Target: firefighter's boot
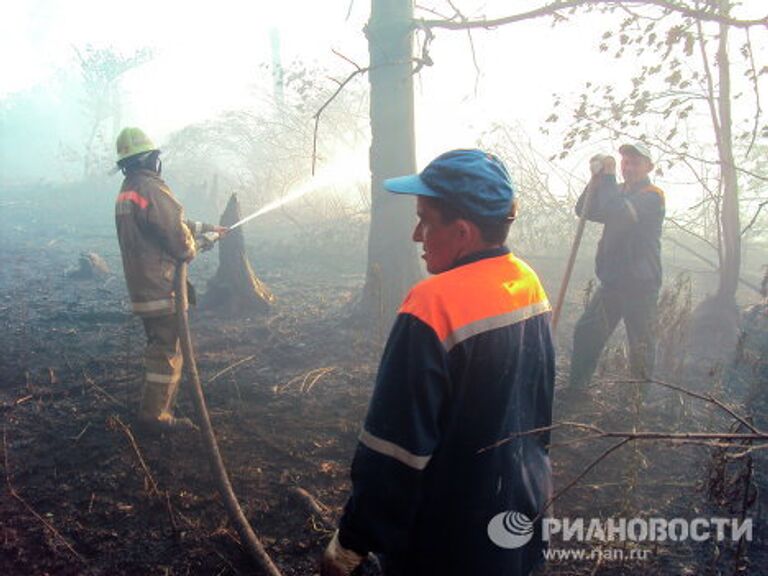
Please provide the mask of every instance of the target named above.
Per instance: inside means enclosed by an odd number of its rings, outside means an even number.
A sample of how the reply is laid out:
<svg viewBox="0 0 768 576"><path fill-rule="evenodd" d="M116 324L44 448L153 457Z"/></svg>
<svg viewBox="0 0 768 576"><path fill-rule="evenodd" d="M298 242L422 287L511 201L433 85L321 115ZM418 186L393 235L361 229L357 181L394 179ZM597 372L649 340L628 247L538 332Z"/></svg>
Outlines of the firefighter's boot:
<svg viewBox="0 0 768 576"><path fill-rule="evenodd" d="M173 415L173 406L178 385L153 382L145 382L138 417L140 427L152 432L167 432L197 429L196 425L188 418L178 418Z"/></svg>

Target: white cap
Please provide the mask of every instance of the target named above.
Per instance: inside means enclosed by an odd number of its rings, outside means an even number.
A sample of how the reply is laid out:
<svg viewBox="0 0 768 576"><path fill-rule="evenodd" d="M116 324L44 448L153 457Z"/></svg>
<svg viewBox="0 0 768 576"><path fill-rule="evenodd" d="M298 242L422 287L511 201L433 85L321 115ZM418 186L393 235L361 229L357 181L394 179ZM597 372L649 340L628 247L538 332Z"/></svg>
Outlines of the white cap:
<svg viewBox="0 0 768 576"><path fill-rule="evenodd" d="M620 154L634 154L642 156L653 162L648 147L643 143L638 141L634 143L629 143L621 145L619 149Z"/></svg>

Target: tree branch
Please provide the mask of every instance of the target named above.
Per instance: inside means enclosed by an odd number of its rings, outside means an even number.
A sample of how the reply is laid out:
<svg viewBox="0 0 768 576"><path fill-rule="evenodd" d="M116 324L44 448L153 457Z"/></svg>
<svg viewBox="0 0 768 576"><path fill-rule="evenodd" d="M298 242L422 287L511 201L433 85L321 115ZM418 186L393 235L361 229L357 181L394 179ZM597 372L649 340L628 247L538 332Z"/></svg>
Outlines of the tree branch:
<svg viewBox="0 0 768 576"><path fill-rule="evenodd" d="M564 0L551 3L529 11L502 17L489 19L485 18L460 20L420 20L418 25L430 28L440 28L454 30L481 28L489 29L522 21L549 16L559 16L560 11L593 6L618 7L650 5L688 17L703 21L714 22L740 28L748 28L754 26L768 26L768 15L758 19L739 19L696 9L668 0L637 0L633 1L621 0Z"/></svg>
<svg viewBox="0 0 768 576"><path fill-rule="evenodd" d="M714 404L733 418L756 434L764 434L760 431L744 417L738 414L716 397L710 394L702 394L682 387L677 385L654 379L638 380L640 379L632 379L630 380L623 380L613 381L617 384L637 384L650 383L674 390L689 396L709 402Z"/></svg>
<svg viewBox="0 0 768 576"><path fill-rule="evenodd" d="M340 54L334 50L333 53L351 64L356 68L345 79L338 83L337 87L328 99L325 100L313 117L314 121L312 159L312 164L311 175L315 174L317 158L317 146L320 118L325 109L332 103L345 87L350 82L357 76L368 72L372 67L361 67L350 59Z"/></svg>
<svg viewBox="0 0 768 576"><path fill-rule="evenodd" d="M744 456L749 455L752 450L764 449L768 448L768 433L757 428L745 417L739 414L725 403L712 395L698 393L677 385L658 380L616 380L615 384L654 384L668 388L715 405L741 425L749 429L751 433L725 432L686 432L676 433L661 431L606 431L592 424L566 421L558 422L548 426L511 434L489 446L478 450L478 454L496 448L519 438L544 434L548 434L557 429L568 428L591 432L591 435L574 439L569 442L590 441L605 438L619 439L619 441L608 448L592 461L574 478L548 499L534 522L540 519L543 514L561 497L611 454L630 442L639 441L669 441L675 443L697 444L712 447L729 448L740 442L765 441L755 446L751 446L737 455Z"/></svg>
<svg viewBox="0 0 768 576"><path fill-rule="evenodd" d="M662 236L665 240L670 242L684 250L712 267L715 272L719 269L719 265L694 250L671 237L667 236ZM738 281L745 286L753 290L762 295L762 291L759 287L744 279L739 276Z"/></svg>
<svg viewBox="0 0 768 576"><path fill-rule="evenodd" d="M749 29L746 29L746 49L750 67L753 91L755 96L755 108L756 106L753 129L752 128L751 137L749 145L745 154L745 158L749 156L756 140L759 129L759 123L762 112L758 79L759 73L755 64L754 55Z"/></svg>
<svg viewBox="0 0 768 576"><path fill-rule="evenodd" d="M693 231L679 223L675 218L671 217L667 217L665 220L678 228L682 231L690 235L704 243L709 246L712 250L717 251L718 247L709 240L703 236Z"/></svg>
<svg viewBox="0 0 768 576"><path fill-rule="evenodd" d="M7 488L11 496L26 508L28 512L34 516L45 528L51 532L56 539L62 543L69 552L79 560L82 564L86 564L85 560L59 532L56 528L29 505L23 497L19 495L12 484L11 479L8 455L6 427L4 423L3 430L3 456Z"/></svg>
<svg viewBox="0 0 768 576"><path fill-rule="evenodd" d="M763 201L758 205L757 209L754 214L748 225L744 227L741 233L742 236L755 224L757 220L760 213L765 206L768 205L768 201Z"/></svg>

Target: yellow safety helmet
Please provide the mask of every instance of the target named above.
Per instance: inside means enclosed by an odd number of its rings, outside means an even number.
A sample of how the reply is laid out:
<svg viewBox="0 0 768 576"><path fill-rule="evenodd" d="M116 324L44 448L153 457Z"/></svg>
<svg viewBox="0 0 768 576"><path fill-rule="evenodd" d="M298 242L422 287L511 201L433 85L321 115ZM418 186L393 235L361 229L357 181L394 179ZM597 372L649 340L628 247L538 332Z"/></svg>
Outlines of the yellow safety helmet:
<svg viewBox="0 0 768 576"><path fill-rule="evenodd" d="M135 155L151 151L158 150L158 149L145 133L141 129L134 127L126 127L120 133L116 141L117 159L118 163Z"/></svg>

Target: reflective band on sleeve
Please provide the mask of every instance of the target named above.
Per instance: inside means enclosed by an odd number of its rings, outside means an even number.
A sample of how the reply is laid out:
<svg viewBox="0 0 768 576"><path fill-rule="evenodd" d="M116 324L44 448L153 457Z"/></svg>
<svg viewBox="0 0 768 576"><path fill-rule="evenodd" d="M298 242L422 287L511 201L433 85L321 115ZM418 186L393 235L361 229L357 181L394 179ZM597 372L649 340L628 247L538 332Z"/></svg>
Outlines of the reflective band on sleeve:
<svg viewBox="0 0 768 576"><path fill-rule="evenodd" d="M127 202L131 202L136 205L142 210L147 208L148 204L148 200L140 195L134 191L126 191L120 193L117 197L116 202L119 203Z"/></svg>
<svg viewBox="0 0 768 576"><path fill-rule="evenodd" d="M547 312L551 309L548 299L501 315L482 319L464 326L458 329L448 336L442 343L446 351L450 351L454 346L471 337L491 330L518 323Z"/></svg>
<svg viewBox="0 0 768 576"><path fill-rule="evenodd" d="M179 380L180 374L174 374L170 375L151 372L145 372L145 378L147 382L157 383L164 384L173 384Z"/></svg>
<svg viewBox="0 0 768 576"><path fill-rule="evenodd" d="M370 449L381 454L391 457L408 466L417 470L423 470L431 459L431 455L423 456L418 456L391 442L377 437L369 433L367 430L363 429L359 437L360 442Z"/></svg>
<svg viewBox="0 0 768 576"><path fill-rule="evenodd" d="M162 311L166 310L170 311L174 311L174 303L173 299L162 299L160 300L142 302L132 302L132 306L133 312L138 314Z"/></svg>
<svg viewBox="0 0 768 576"><path fill-rule="evenodd" d="M193 226L193 234L198 235L202 233L203 229L203 223L199 221L192 222Z"/></svg>

